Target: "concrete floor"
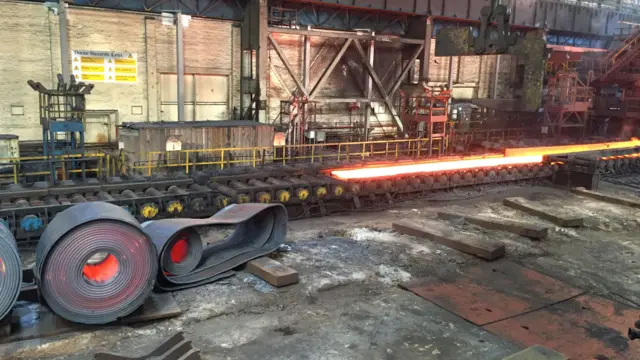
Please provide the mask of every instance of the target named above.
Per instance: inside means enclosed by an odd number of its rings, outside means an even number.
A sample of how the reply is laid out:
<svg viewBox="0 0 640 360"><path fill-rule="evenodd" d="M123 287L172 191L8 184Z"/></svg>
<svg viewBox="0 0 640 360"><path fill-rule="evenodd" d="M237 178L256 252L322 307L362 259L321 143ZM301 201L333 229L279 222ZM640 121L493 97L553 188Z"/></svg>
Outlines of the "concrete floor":
<svg viewBox="0 0 640 360"><path fill-rule="evenodd" d="M95 351L121 352L131 356L143 355L164 338L178 331L184 331L205 359L474 359L498 360L520 349L437 306L398 287L399 283L433 274L458 271L483 261L429 241L396 234L390 230L393 220L433 217L437 211L443 209L516 219L539 220L502 206L500 200L508 196L526 196L548 205L567 208L588 215L587 226L579 229L552 228L548 240L533 241L508 233L489 231L467 225L459 226L458 230L487 236L505 242L508 258L579 288L637 307L640 302L640 241L636 235L640 227L640 210L609 204L572 195L563 190L539 186L495 187L435 194L428 199L403 203L387 211L372 213L356 213L290 222L288 239L293 251L280 254L279 261L298 270L301 283L278 290L250 275L243 273L221 282L173 294L185 313L177 318L134 327L120 327L0 346L0 359L90 359ZM632 189L604 184L601 191L636 196Z"/></svg>

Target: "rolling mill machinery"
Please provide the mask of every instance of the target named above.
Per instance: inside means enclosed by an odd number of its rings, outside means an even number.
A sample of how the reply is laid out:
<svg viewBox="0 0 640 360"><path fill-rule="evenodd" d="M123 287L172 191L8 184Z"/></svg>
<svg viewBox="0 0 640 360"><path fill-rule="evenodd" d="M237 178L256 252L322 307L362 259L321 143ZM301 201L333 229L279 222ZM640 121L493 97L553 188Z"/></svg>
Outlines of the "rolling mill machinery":
<svg viewBox="0 0 640 360"><path fill-rule="evenodd" d="M504 152L466 157L443 157L436 159L410 159L388 161L381 157L373 157L367 161L340 163L331 162L315 163L296 163L285 166L274 164L257 167L244 167L195 172L189 176L184 174L125 177L111 177L105 180L69 181L59 185L42 182L30 184L10 184L0 191L0 218L19 241L36 240L57 214L76 204L100 201L118 205L140 221L182 217L203 217L210 216L232 204L260 203L265 204L278 203L286 206L291 218L325 215L333 212L374 206L395 201L394 197L466 186L552 177L566 164L570 163L569 159L551 159L562 155L585 152L593 157L592 175L622 174L636 171L639 159L635 153L640 141L632 140L622 142L543 147L506 149Z"/></svg>

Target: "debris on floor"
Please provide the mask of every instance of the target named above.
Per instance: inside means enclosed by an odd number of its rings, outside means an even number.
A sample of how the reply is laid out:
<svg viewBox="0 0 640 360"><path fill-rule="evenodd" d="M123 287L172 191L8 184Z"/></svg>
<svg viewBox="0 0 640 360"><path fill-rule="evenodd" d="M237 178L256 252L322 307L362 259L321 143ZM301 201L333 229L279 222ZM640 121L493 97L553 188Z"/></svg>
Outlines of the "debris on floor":
<svg viewBox="0 0 640 360"><path fill-rule="evenodd" d="M293 284L298 282L298 272L295 270L267 257L263 257L248 262L246 265L246 271L264 280L270 284L277 287L282 287Z"/></svg>
<svg viewBox="0 0 640 360"><path fill-rule="evenodd" d="M554 209L548 208L536 203L520 197L510 198L504 199L503 204L506 206L516 209L552 222L558 226L567 227L579 227L584 226L584 219L585 217L579 214L561 209Z"/></svg>
<svg viewBox="0 0 640 360"><path fill-rule="evenodd" d="M447 228L438 222L428 220L414 221L404 220L392 223L393 229L401 234L410 235L417 237L426 238L430 240L447 246L453 249L477 256L487 260L495 260L505 255L505 248L502 243L471 234L462 234Z"/></svg>

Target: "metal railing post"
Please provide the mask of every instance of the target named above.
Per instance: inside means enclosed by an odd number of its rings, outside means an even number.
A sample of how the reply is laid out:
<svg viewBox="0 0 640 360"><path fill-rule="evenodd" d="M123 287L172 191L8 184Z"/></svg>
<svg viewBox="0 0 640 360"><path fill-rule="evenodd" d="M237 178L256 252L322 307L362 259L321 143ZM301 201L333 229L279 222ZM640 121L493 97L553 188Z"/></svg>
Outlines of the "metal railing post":
<svg viewBox="0 0 640 360"><path fill-rule="evenodd" d="M146 164L147 162L147 175L150 176L151 176L152 169L151 168L151 162L150 160L151 156L149 152L147 154Z"/></svg>
<svg viewBox="0 0 640 360"><path fill-rule="evenodd" d="M186 174L189 174L189 151L186 151L185 159L186 157L185 164L185 170Z"/></svg>

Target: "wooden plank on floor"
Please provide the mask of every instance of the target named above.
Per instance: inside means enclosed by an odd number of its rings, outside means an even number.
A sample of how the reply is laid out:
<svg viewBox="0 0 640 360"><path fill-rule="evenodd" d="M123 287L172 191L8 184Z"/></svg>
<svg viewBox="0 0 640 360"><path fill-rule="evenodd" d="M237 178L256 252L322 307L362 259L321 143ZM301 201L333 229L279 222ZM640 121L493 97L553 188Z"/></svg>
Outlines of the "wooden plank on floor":
<svg viewBox="0 0 640 360"><path fill-rule="evenodd" d="M505 255L505 248L502 243L477 236L457 233L451 229L436 222L426 220L419 223L408 221L399 221L392 224L394 230L402 234L426 238L430 240L447 246L453 249L480 257L487 260L495 260Z"/></svg>
<svg viewBox="0 0 640 360"><path fill-rule="evenodd" d="M540 346L533 346L524 350L512 355L505 358L502 360L567 360L567 357L562 354L550 349Z"/></svg>
<svg viewBox="0 0 640 360"><path fill-rule="evenodd" d="M482 216L474 216L456 213L446 212L438 212L438 217L447 220L453 220L462 219L471 224L483 227L487 229L496 230L504 230L519 235L534 239L545 239L548 234L548 227L543 225L532 223L498 218L494 218Z"/></svg>
<svg viewBox="0 0 640 360"><path fill-rule="evenodd" d="M628 198L612 195L602 193L585 189L585 188L580 187L578 188L573 188L571 191L575 194L592 198L597 200L614 204L628 206L634 208L640 208L640 201Z"/></svg>
<svg viewBox="0 0 640 360"><path fill-rule="evenodd" d="M267 257L262 257L248 262L246 266L246 271L264 280L270 284L277 287L281 287L293 284L298 282L298 272L295 270Z"/></svg>
<svg viewBox="0 0 640 360"><path fill-rule="evenodd" d="M547 220L559 226L566 227L577 227L584 226L585 215L572 213L561 209L553 209L536 203L520 197L516 197L514 198L508 198L504 199L503 204L514 209L522 211L545 220Z"/></svg>

